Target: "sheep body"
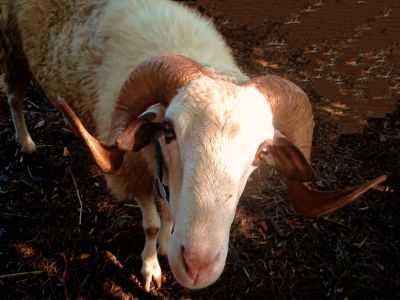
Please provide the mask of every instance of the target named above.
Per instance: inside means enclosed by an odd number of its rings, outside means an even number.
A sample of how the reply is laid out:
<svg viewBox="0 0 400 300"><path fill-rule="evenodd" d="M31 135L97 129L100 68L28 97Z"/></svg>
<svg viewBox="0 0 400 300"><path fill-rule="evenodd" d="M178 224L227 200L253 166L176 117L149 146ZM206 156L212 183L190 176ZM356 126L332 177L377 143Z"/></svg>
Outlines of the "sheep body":
<svg viewBox="0 0 400 300"><path fill-rule="evenodd" d="M106 142L109 134L112 114L119 91L131 72L142 62L153 57L169 54L179 54L193 59L213 70L223 78L229 77L234 81L244 81L248 77L241 73L221 35L216 31L212 23L195 12L177 3L163 0L121 0L115 1L89 0L60 1L56 0L3 0L0 2L2 31L1 38L2 49L0 63L8 87L9 101L12 111L17 134L23 151L29 152L34 151L35 146L28 133L22 113L22 100L25 88L31 77L36 80L41 88L51 100L61 94L78 114L85 126L95 133L99 141ZM123 164L116 175L106 175L108 187L118 199L136 199L142 208L143 222L147 240L142 255L144 263L142 271L145 281L145 287L148 291L152 278L160 285L161 275L157 259L154 259L155 241L149 238L147 230L159 231L160 220L155 209L153 192L154 168L154 149L148 146L139 153L126 153ZM164 218L159 243L159 252L166 255L172 224L171 216L164 204L163 211Z"/></svg>

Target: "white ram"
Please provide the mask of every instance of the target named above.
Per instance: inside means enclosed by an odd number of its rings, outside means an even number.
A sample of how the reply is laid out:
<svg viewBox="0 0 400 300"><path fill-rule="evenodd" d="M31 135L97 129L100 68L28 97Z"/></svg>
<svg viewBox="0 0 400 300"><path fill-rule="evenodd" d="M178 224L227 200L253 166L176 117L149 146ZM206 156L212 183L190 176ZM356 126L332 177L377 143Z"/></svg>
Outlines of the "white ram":
<svg viewBox="0 0 400 300"><path fill-rule="evenodd" d="M145 289L149 291L151 280L161 286L161 272L157 257L157 242L159 254L168 254L169 262L175 278L187 288L201 288L213 283L221 274L227 257L229 233L238 201L250 174L263 160L287 177L289 199L296 210L307 216L321 215L347 204L367 190L383 181L384 176L348 191L324 193L311 190L304 183L313 179L314 173L309 164L313 132L311 106L305 93L296 85L276 76L265 76L250 80L238 68L224 40L209 20L181 5L167 0L1 0L1 68L5 75L9 102L19 143L25 152L33 152L35 147L26 127L22 110L23 95L30 79L34 78L50 100L57 105L84 139L96 162L105 173L109 188L118 199L135 199L142 209L146 243L142 253L143 263L142 271ZM155 147L153 141L160 139L170 194L170 209L164 202L161 221L154 202ZM58 95L66 99L95 138L88 133L68 105L61 100L56 100Z"/></svg>

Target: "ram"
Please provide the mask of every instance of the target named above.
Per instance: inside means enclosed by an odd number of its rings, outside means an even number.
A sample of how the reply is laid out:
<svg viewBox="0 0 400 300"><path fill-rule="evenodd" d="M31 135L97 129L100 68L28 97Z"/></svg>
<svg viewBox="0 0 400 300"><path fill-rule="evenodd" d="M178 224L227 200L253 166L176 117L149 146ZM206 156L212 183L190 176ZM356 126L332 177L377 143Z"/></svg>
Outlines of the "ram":
<svg viewBox="0 0 400 300"><path fill-rule="evenodd" d="M36 149L26 127L22 110L23 96L29 80L35 79L43 92L62 112L86 143L95 161L104 173L109 188L117 199L136 200L141 207L146 241L142 254L144 286L149 291L151 282L161 286L161 272L156 253L168 255L169 263L177 281L187 288L202 288L215 282L222 272L226 261L230 228L238 202L251 172L264 162L285 176L287 183L289 200L296 211L306 216L318 216L332 211L349 203L365 191L385 180L383 176L347 191L323 192L312 190L307 184L316 176L309 162L312 142L313 122L311 106L305 93L294 84L277 76L269 75L251 79L240 71L224 40L209 20L177 3L164 0L120 0L116 1L96 0L1 0L1 68L5 75L8 97L17 137L23 151L30 153ZM164 181L169 188L170 202L163 201L161 219L155 205L154 183L156 178L156 141L158 141L164 163Z"/></svg>

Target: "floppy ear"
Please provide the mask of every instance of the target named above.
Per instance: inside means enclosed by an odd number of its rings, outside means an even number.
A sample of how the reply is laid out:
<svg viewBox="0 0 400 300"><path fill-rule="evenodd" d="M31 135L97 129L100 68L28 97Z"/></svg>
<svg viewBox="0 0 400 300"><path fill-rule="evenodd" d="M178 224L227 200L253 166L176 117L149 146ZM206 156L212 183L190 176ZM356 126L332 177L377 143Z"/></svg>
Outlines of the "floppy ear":
<svg viewBox="0 0 400 300"><path fill-rule="evenodd" d="M265 161L280 173L290 179L302 182L307 182L312 180L315 176L315 172L307 160L299 149L285 136L278 131L275 131L275 136L273 141L265 141L259 154L258 154L261 159Z"/></svg>
<svg viewBox="0 0 400 300"><path fill-rule="evenodd" d="M163 131L163 121L165 113L165 107L161 104L156 104L151 106L144 112L134 121L117 136L115 143L120 150L127 151L138 151L147 145L156 140L162 135Z"/></svg>
<svg viewBox="0 0 400 300"><path fill-rule="evenodd" d="M144 112L121 133L117 138L116 143L119 149L126 151L138 151L152 142L156 141L163 133L163 122L165 114L165 107L159 103L151 106Z"/></svg>

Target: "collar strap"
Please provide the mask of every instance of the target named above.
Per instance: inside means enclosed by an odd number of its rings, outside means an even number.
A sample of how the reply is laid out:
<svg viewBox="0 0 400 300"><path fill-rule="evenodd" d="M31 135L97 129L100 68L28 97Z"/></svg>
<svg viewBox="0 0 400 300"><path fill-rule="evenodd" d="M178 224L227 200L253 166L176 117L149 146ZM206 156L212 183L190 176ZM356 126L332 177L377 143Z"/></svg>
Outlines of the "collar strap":
<svg viewBox="0 0 400 300"><path fill-rule="evenodd" d="M155 142L156 152L156 157L155 155L156 163L156 171L154 187L157 194L160 198L165 200L169 202L169 187L162 184L163 176L163 165L164 163L160 144L158 140Z"/></svg>

